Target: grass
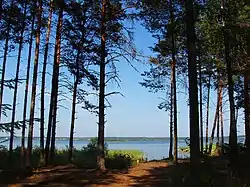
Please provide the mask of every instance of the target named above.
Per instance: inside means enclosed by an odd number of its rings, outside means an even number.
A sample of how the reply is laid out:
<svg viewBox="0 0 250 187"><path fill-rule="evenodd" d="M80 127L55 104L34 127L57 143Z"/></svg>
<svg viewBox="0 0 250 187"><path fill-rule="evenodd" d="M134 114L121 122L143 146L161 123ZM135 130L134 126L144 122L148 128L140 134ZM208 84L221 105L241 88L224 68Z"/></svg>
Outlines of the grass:
<svg viewBox="0 0 250 187"><path fill-rule="evenodd" d="M145 160L144 155L144 153L142 151L138 150L109 150L108 153L108 157L115 157L117 155L125 155L129 156L132 160L133 161L143 161Z"/></svg>
<svg viewBox="0 0 250 187"><path fill-rule="evenodd" d="M135 165L139 163L144 161L144 153L138 150L106 150L106 157L105 155L106 163L106 167L113 169L124 169ZM85 148L79 150L74 148L73 154L72 163L77 166L81 168L96 168L96 150ZM55 149L55 158L52 165L63 165L70 164L68 157L68 148L64 149ZM9 158L9 153L7 149L0 149L0 170L4 170L10 168L8 160ZM13 169L17 169L21 167L21 152L19 147L13 151L13 157L12 161ZM40 167L40 148L34 148L32 152L31 159L31 163L33 168Z"/></svg>

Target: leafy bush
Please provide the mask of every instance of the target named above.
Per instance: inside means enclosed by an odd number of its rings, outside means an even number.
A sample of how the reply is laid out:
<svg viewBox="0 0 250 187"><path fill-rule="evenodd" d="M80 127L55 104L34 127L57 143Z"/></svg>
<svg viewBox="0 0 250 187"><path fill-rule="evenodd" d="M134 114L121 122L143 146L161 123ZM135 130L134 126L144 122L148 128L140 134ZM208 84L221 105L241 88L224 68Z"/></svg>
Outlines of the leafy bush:
<svg viewBox="0 0 250 187"><path fill-rule="evenodd" d="M106 159L106 167L112 169L126 169L139 163L143 161L144 161L144 153L138 150L109 150Z"/></svg>
<svg viewBox="0 0 250 187"><path fill-rule="evenodd" d="M127 169L133 165L133 162L130 156L126 154L114 154L111 156L106 157L106 167L110 169Z"/></svg>

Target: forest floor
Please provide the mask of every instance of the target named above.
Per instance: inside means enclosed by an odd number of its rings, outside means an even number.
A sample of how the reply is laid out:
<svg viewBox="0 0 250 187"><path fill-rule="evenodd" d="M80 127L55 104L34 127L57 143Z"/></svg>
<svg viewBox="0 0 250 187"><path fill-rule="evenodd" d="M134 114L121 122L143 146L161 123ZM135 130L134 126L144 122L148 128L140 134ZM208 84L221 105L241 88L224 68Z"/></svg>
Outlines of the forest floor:
<svg viewBox="0 0 250 187"><path fill-rule="evenodd" d="M94 170L79 169L72 166L59 166L48 169L40 169L34 172L32 176L14 181L10 183L0 184L1 187L7 186L14 187L36 186L41 187L47 187L49 186L54 187L58 186L65 187L78 187L82 186L91 187L124 187L128 186L133 187L147 187L184 186L185 180L187 180L188 176L196 179L196 176L190 176L190 166L187 160L179 162L181 163L176 166L164 161L153 161L145 163L142 163L128 170L122 171L111 170L105 173L101 173ZM215 165L216 169L216 174L207 168L212 168L207 166L205 166L200 172L204 174L200 176L205 183L214 184L210 186L231 186L231 181L229 180L228 169L224 166L226 165L224 161L218 160L220 161L214 161L208 166Z"/></svg>

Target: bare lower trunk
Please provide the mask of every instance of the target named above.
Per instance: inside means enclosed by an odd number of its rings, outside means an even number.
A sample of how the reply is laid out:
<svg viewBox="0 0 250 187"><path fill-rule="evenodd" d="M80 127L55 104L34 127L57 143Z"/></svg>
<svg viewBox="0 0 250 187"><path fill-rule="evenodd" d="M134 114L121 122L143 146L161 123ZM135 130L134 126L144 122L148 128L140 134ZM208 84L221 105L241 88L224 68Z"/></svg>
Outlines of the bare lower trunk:
<svg viewBox="0 0 250 187"><path fill-rule="evenodd" d="M27 106L28 98L29 84L30 72L30 67L32 51L33 38L34 26L34 21L35 17L33 16L32 18L31 29L29 43L29 47L28 58L27 65L26 78L24 99L23 116L22 132L21 141L21 154L23 168L25 165L25 139L26 121Z"/></svg>
<svg viewBox="0 0 250 187"><path fill-rule="evenodd" d="M57 111L58 93L59 76L60 58L61 37L62 24L63 20L63 5L62 5L59 12L57 25L56 38L55 50L54 59L54 68L53 73L54 83L53 85L55 89L54 93L50 96L54 98L52 101L54 101L53 105L52 116L52 131L51 144L50 157L50 161L54 162L55 145L56 129ZM64 2L63 0L62 3Z"/></svg>
<svg viewBox="0 0 250 187"><path fill-rule="evenodd" d="M245 117L245 135L246 139L245 140L245 144L247 148L248 153L250 156L250 33L248 33L248 54L247 65L246 70L244 76L244 99Z"/></svg>
<svg viewBox="0 0 250 187"><path fill-rule="evenodd" d="M52 120L52 131L51 142L50 155L49 159L50 157L50 162L53 163L54 163L55 151L55 144L56 136L56 132L57 116L56 118L57 114L57 110L58 94L55 98L54 103L53 115ZM58 85L56 86L57 88L56 87L57 92L55 93L58 93Z"/></svg>
<svg viewBox="0 0 250 187"><path fill-rule="evenodd" d="M174 159L176 165L178 162L178 147L177 142L178 144L177 129L177 99L176 76L176 54L175 50L176 52L174 29L174 12L173 7L172 0L170 0L170 14L172 26L171 38L172 42L171 51L172 49L172 62L173 80L173 106L174 112L173 110L174 134Z"/></svg>
<svg viewBox="0 0 250 187"><path fill-rule="evenodd" d="M219 145L220 141L220 110L218 110L217 124L217 143L215 144Z"/></svg>
<svg viewBox="0 0 250 187"><path fill-rule="evenodd" d="M236 108L235 113L235 121L236 127L238 122L239 108Z"/></svg>
<svg viewBox="0 0 250 187"><path fill-rule="evenodd" d="M106 0L102 0L102 11L101 30L100 28L101 34L101 52L100 71L100 81L99 100L99 114L98 142L98 147L97 164L97 168L102 171L106 170L105 163L104 143L104 136L105 116L105 66L106 46L106 21L105 23L106 11L107 2Z"/></svg>
<svg viewBox="0 0 250 187"><path fill-rule="evenodd" d="M244 100L245 116L245 135L246 139L245 140L245 144L248 150L250 149L250 99L249 101L250 97L250 84L249 86L250 79L250 75L246 73L245 72L244 81Z"/></svg>
<svg viewBox="0 0 250 187"><path fill-rule="evenodd" d="M48 19L48 26L46 36L45 44L44 57L42 75L41 93L41 109L40 114L41 112L40 130L40 147L41 151L40 158L40 163L43 164L45 163L44 152L44 127L45 113L44 115L45 107L45 103L44 105L45 99L45 91L46 73L47 61L48 55L49 43L51 28L52 13L53 7L52 8L53 0L51 0L50 3L50 7Z"/></svg>
<svg viewBox="0 0 250 187"><path fill-rule="evenodd" d="M31 163L31 158L33 135L34 118L35 110L36 92L37 80L38 66L39 56L40 38L41 27L42 5L42 0L39 0L39 5L37 13L37 19L38 25L37 23L36 40L35 57L34 62L33 73L32 92L31 97L30 114L30 118L28 136L28 143L26 159L26 163L29 167Z"/></svg>
<svg viewBox="0 0 250 187"><path fill-rule="evenodd" d="M173 92L174 90L173 97L174 115L173 113L174 117L174 159L176 165L178 162L178 147L177 142L178 144L177 129L177 99L176 82L176 66L175 57L173 60Z"/></svg>
<svg viewBox="0 0 250 187"><path fill-rule="evenodd" d="M206 148L206 154L208 151L208 133L209 121L209 117L210 101L210 96L211 80L211 74L209 74L209 77L207 91L207 103L206 114L207 112L206 117L206 146L205 150Z"/></svg>
<svg viewBox="0 0 250 187"><path fill-rule="evenodd" d="M224 142L224 123L223 119L224 121L223 116L223 82L224 81L220 80L220 99L219 103L220 107L220 113L219 111L220 115L221 129L221 144L223 148Z"/></svg>
<svg viewBox="0 0 250 187"><path fill-rule="evenodd" d="M171 83L170 98L170 140L169 155L169 159L171 159L172 161L173 157L173 71L171 71Z"/></svg>
<svg viewBox="0 0 250 187"><path fill-rule="evenodd" d="M230 109L230 125L229 142L231 149L230 155L230 159L231 163L235 163L233 162L237 160L237 157L238 153L237 148L237 131L235 114L235 110L234 93L234 85L233 78L232 65L232 61L230 55L230 47L228 42L230 41L229 34L229 30L228 25L225 14L227 12L223 12L226 10L225 4L225 0L222 0L222 10L224 18L225 25L223 28L224 41L225 51L225 59L227 67L228 90L229 101Z"/></svg>
<svg viewBox="0 0 250 187"><path fill-rule="evenodd" d="M219 105L219 97L217 100L217 105L215 113L214 121L213 125L212 130L210 141L209 149L208 153L210 156L212 149L212 148L214 137L216 126L217 122L219 115L218 117Z"/></svg>
<svg viewBox="0 0 250 187"><path fill-rule="evenodd" d="M80 50L78 50L76 59L76 63L77 73L75 77L75 80L73 90L72 107L71 125L70 131L69 148L69 161L72 162L73 148L74 129L75 125L75 121L76 105L77 91L79 80L79 75L80 77L79 70L79 62L80 54Z"/></svg>
<svg viewBox="0 0 250 187"><path fill-rule="evenodd" d="M217 116L218 114L217 121L217 145L219 145L220 141L220 114L221 116L220 111L220 98L221 94L220 81L221 77L220 79L219 69L218 72L217 78L218 90L218 112Z"/></svg>
<svg viewBox="0 0 250 187"><path fill-rule="evenodd" d="M199 99L200 103L199 104L200 110L199 114L200 112L200 143L201 155L203 155L204 148L203 143L203 106L202 108L203 104L203 100L202 93L203 95L202 82L202 78L201 65L201 61L199 58L199 89L200 87L199 91L200 90L199 94L200 92Z"/></svg>
<svg viewBox="0 0 250 187"><path fill-rule="evenodd" d="M8 23L7 27L6 36L4 48L4 54L3 61L2 70L1 74L2 74L1 78L0 93L0 121L1 123L2 111L3 98L4 86L4 82L5 76L6 66L8 51L9 40L10 28L10 23Z"/></svg>
<svg viewBox="0 0 250 187"><path fill-rule="evenodd" d="M77 87L78 85L78 79L77 77L74 84L73 93L72 109L71 124L70 132L69 147L69 161L72 162L73 145L74 132L75 120L76 102Z"/></svg>
<svg viewBox="0 0 250 187"><path fill-rule="evenodd" d="M11 127L10 135L9 152L10 165L12 162L12 153L13 149L14 131L15 125L16 107L17 96L18 86L19 72L21 60L22 49L23 45L23 38L25 26L26 13L27 7L27 0L25 3L24 14L24 16L22 24L21 32L20 33L20 37L17 61L16 72L15 81L14 90L13 101L12 110Z"/></svg>
<svg viewBox="0 0 250 187"><path fill-rule="evenodd" d="M200 159L199 132L199 124L198 103L198 98L197 77L196 55L195 37L196 39L195 33L194 20L193 1L191 0L187 0L186 3L186 18L187 34L187 38L188 60L188 66L189 88L189 93L190 115L190 161L193 166L194 166L200 163Z"/></svg>
<svg viewBox="0 0 250 187"><path fill-rule="evenodd" d="M54 106L53 108L54 101L54 97L53 97L55 90L54 86L52 86L51 89L51 93L50 104L48 120L47 134L46 138L45 153L45 163L46 165L49 164L49 155L50 145L51 137L52 123L52 119L53 115L52 117ZM52 77L52 85L54 85L55 79L54 81L54 77ZM53 75L54 73L54 69L56 68L53 68Z"/></svg>

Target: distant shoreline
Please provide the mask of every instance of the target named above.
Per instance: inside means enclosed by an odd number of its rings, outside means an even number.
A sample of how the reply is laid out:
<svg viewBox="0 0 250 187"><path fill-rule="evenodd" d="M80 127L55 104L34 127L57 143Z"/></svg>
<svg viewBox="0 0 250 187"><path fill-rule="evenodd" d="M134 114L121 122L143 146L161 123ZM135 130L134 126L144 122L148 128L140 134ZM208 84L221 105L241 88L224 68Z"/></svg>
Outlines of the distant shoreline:
<svg viewBox="0 0 250 187"><path fill-rule="evenodd" d="M118 142L135 141L157 141L161 140L162 141L171 139L168 137L105 137L105 141L114 142ZM92 138L95 138L93 137L76 137L75 136L74 141L88 141ZM68 141L69 139L69 137L56 137L56 140L59 141ZM178 137L179 140L184 140L189 137ZM0 139L6 139L9 137L5 136L1 136ZM41 138L37 137L32 138L35 140L39 140ZM243 138L246 136L242 135L241 135L237 137L239 138ZM20 136L16 136L15 139L19 139L21 138ZM226 136L223 138L228 138L228 136ZM25 138L27 138L26 136Z"/></svg>

